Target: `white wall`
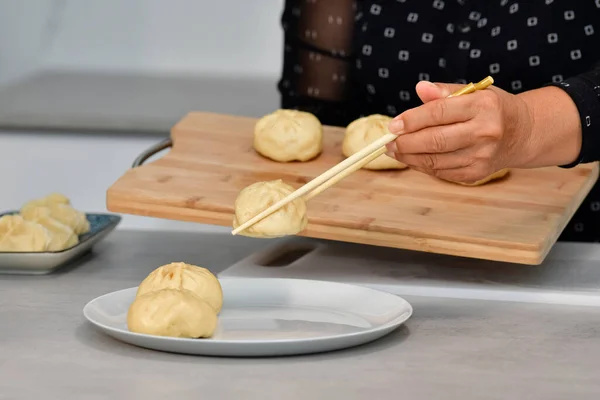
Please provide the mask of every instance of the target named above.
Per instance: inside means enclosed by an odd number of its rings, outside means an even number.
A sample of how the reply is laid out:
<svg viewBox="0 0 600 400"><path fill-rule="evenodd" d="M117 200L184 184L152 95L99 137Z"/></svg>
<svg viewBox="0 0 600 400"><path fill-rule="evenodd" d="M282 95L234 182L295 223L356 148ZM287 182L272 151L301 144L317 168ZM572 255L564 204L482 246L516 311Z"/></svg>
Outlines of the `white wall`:
<svg viewBox="0 0 600 400"><path fill-rule="evenodd" d="M40 66L44 53L44 48L48 46L48 22L52 20L54 0L0 0L0 84L15 80Z"/></svg>
<svg viewBox="0 0 600 400"><path fill-rule="evenodd" d="M198 74L272 77L280 73L282 53L282 33L279 22L284 0L47 0L1 0L0 5L0 77L14 76L16 72L32 67L43 68L63 68L165 72L185 72Z"/></svg>
<svg viewBox="0 0 600 400"><path fill-rule="evenodd" d="M274 78L280 73L282 52L282 33L279 21L284 0L0 0L0 84L14 80L33 70L64 69L122 70L129 72L188 73L204 76L224 76ZM0 173L2 177L0 188L0 210L17 208L25 201L52 191L60 191L71 197L76 207L88 211L105 211L105 190L128 168L135 157L144 149L160 139L155 136L126 136L122 134L107 135L0 132ZM122 227L131 228L202 230L216 230L212 227L130 216L125 216Z"/></svg>
<svg viewBox="0 0 600 400"><path fill-rule="evenodd" d="M65 10L61 28L54 45L46 58L48 64L99 68L167 70L206 73L257 75L271 75L279 73L282 48L282 35L279 23L283 0L120 0L84 1L70 0Z"/></svg>

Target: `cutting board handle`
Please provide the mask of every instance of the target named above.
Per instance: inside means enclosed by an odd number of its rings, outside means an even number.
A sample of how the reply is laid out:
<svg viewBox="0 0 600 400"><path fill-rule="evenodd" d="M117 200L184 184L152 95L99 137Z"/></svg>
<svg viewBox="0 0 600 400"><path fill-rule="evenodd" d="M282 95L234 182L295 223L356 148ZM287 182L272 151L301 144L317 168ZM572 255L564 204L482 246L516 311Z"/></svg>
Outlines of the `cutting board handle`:
<svg viewBox="0 0 600 400"><path fill-rule="evenodd" d="M132 168L140 167L147 159L161 151L168 148L172 147L173 142L171 138L167 138L156 144L147 149L136 158L132 164Z"/></svg>

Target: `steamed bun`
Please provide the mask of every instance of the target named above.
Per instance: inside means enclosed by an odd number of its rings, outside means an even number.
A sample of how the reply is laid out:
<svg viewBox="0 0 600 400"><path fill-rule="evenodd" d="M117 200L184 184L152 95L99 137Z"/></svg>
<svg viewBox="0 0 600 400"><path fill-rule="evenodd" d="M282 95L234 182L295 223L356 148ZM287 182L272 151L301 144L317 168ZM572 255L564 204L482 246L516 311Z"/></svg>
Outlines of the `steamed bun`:
<svg viewBox="0 0 600 400"><path fill-rule="evenodd" d="M49 251L59 251L67 249L74 246L79 243L78 237L70 227L52 218L50 210L48 207L30 207L23 217L25 220L39 224L46 228L50 234L50 242L47 249Z"/></svg>
<svg viewBox="0 0 600 400"><path fill-rule="evenodd" d="M32 207L37 206L47 206L50 204L61 204L70 205L70 201L69 198L59 193L53 193L41 198L32 200L26 203L22 208Z"/></svg>
<svg viewBox="0 0 600 400"><path fill-rule="evenodd" d="M145 334L186 338L200 338L212 336L217 326L217 315L213 308L205 301L189 290L168 289L152 291L136 297L128 310L127 319L128 329L133 332Z"/></svg>
<svg viewBox="0 0 600 400"><path fill-rule="evenodd" d="M138 288L137 296L141 296L153 292L168 289L188 290L203 300L210 305L216 314L221 311L223 300L222 288L217 278L208 270L204 268L180 262L175 262L159 267L149 274L141 283Z"/></svg>
<svg viewBox="0 0 600 400"><path fill-rule="evenodd" d="M254 129L254 148L260 154L275 161L283 162L298 161L307 161L316 157L321 153L323 146L323 136L321 123L313 114L301 111L280 109L258 120Z"/></svg>
<svg viewBox="0 0 600 400"><path fill-rule="evenodd" d="M388 126L392 118L388 116L377 114L373 114L353 121L348 125L346 129L342 147L342 152L345 157L349 157L362 149L371 143L389 133ZM374 170L397 169L403 169L408 166L384 154L367 164L362 168Z"/></svg>
<svg viewBox="0 0 600 400"><path fill-rule="evenodd" d="M480 186L485 184L491 181L500 179L504 177L509 173L509 169L505 168L498 171L480 180L473 183L454 182L452 183L457 183L464 186Z"/></svg>
<svg viewBox="0 0 600 400"><path fill-rule="evenodd" d="M294 188L286 184L281 180L263 182L257 182L243 189L239 194L235 202L235 213L232 227L236 228L293 192ZM240 233L240 235L262 238L272 238L296 234L304 230L307 226L306 205L303 199L299 198L289 203L275 212Z"/></svg>
<svg viewBox="0 0 600 400"><path fill-rule="evenodd" d="M0 218L0 251L5 252L39 252L47 250L51 240L50 232L44 227L39 224L33 222L27 221L18 215L5 215Z"/></svg>
<svg viewBox="0 0 600 400"><path fill-rule="evenodd" d="M44 206L27 205L22 208L20 213L26 220L33 220L41 213L49 212L50 217L69 227L78 235L86 233L90 231L90 225L85 214L64 203L49 203Z"/></svg>

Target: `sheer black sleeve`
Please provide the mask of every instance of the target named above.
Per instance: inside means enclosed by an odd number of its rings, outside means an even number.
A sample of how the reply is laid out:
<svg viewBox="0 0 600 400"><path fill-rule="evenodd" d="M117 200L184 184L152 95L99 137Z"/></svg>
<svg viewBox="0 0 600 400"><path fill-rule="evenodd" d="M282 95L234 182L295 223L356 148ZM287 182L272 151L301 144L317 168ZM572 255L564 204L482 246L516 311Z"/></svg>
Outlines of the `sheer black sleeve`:
<svg viewBox="0 0 600 400"><path fill-rule="evenodd" d="M356 113L350 101L352 88L350 84L353 61L352 56L352 45L356 7L355 0L286 0L281 22L284 32L284 59L282 75L278 84L282 108L298 109L310 112L317 116L323 124L344 126L356 118Z"/></svg>
<svg viewBox="0 0 600 400"><path fill-rule="evenodd" d="M579 112L582 130L582 144L580 153L578 159L571 164L562 167L568 168L573 167L581 163L600 161L600 62L598 62L594 68L587 72L567 79L559 83L554 83L551 85L563 89L573 100Z"/></svg>

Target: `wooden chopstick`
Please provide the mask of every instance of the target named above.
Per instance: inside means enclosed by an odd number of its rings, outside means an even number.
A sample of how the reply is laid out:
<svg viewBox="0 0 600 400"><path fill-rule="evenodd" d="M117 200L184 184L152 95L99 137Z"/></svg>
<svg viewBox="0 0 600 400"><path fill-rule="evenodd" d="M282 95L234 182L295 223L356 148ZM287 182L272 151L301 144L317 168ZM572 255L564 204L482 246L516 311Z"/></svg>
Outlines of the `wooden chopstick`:
<svg viewBox="0 0 600 400"><path fill-rule="evenodd" d="M232 231L232 235L235 235L278 210L287 204L301 197L308 199L312 198L346 177L360 168L356 164L362 166L376 158L373 153L378 152L382 152L378 156L385 153L385 146L397 138L396 134L388 133L365 147L358 152L347 158L307 183L289 195L277 202L260 213L239 226ZM454 97L484 89L494 83L493 77L489 76L476 84L470 83L464 87L448 96L449 97ZM339 174L341 177L333 179ZM367 163L364 159L368 159Z"/></svg>
<svg viewBox="0 0 600 400"><path fill-rule="evenodd" d="M306 202L327 189L363 167L370 162L374 160L387 152L387 147L382 147L370 155L349 167L327 181L309 193L304 197L304 201Z"/></svg>
<svg viewBox="0 0 600 400"><path fill-rule="evenodd" d="M378 139L348 158L344 160L325 172L307 183L300 188L271 206L251 219L242 224L232 231L232 236L246 229L287 204L305 195L347 168L360 161L365 157L389 143L397 137L395 134L389 133Z"/></svg>
<svg viewBox="0 0 600 400"><path fill-rule="evenodd" d="M365 158L349 167L324 183L309 193L304 197L304 201L308 201L345 178L354 172L360 169L373 160L386 153L386 147L381 148ZM489 76L476 84L470 83L464 87L448 96L448 97L455 97L472 92L476 90L480 90L492 84L494 79Z"/></svg>

